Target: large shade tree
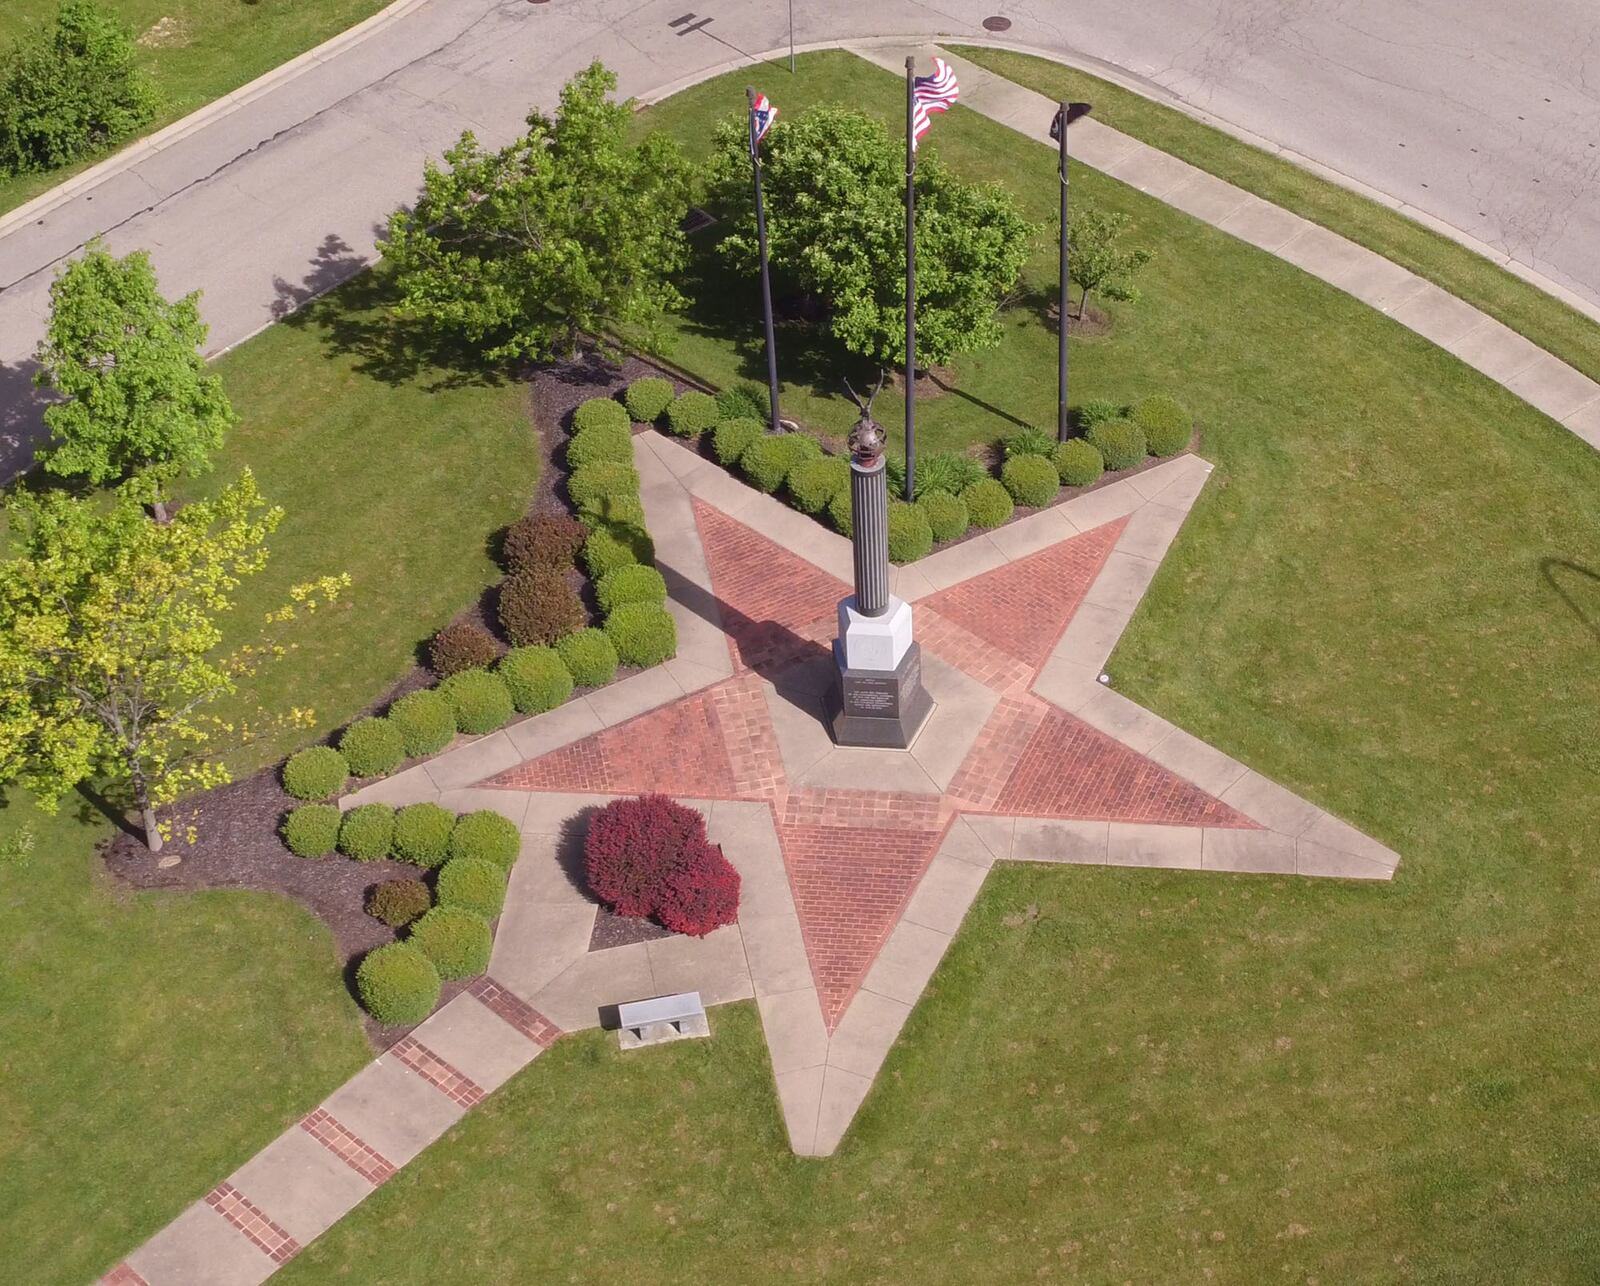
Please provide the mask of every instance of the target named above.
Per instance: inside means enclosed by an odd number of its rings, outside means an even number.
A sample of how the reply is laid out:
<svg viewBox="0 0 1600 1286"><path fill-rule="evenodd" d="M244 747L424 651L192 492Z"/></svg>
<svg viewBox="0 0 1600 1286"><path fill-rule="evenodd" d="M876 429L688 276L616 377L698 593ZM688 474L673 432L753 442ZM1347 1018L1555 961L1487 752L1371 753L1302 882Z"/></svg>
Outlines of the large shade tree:
<svg viewBox="0 0 1600 1286"><path fill-rule="evenodd" d="M633 146L626 139L630 107L609 100L617 78L597 61L564 86L554 118L532 111L526 134L498 152L485 152L470 131L445 155L445 165L426 164L423 193L414 208L393 214L382 254L395 270L403 315L432 324L481 348L488 359L546 358L571 352L582 335L602 336L621 327L649 333L667 310L683 302L671 279L685 262L686 245L681 226L688 207L690 170L674 141L654 132Z"/></svg>
<svg viewBox="0 0 1600 1286"><path fill-rule="evenodd" d="M776 126L763 143L770 261L776 281L785 289L817 296L827 304L829 332L849 351L883 365L905 361L905 278L904 143L875 118L843 108L814 108ZM1036 232L1003 186L964 182L933 155L922 155L915 168L918 360L940 365L957 354L996 346L1001 340L998 309L1018 281ZM755 272L758 253L746 129L742 123L726 123L718 130L711 174L712 200L732 225L720 248L737 271Z"/></svg>

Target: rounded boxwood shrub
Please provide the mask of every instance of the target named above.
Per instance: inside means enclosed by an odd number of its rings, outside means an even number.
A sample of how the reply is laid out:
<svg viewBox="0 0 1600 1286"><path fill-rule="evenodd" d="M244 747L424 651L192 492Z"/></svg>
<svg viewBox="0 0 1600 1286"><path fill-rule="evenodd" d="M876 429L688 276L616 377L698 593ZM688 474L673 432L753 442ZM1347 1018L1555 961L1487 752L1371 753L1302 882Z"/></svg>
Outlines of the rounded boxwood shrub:
<svg viewBox="0 0 1600 1286"><path fill-rule="evenodd" d="M785 433L777 435L763 434L750 443L739 459L740 468L757 488L769 494L775 492L792 470L805 461L820 458L822 454L820 444L804 433Z"/></svg>
<svg viewBox="0 0 1600 1286"><path fill-rule="evenodd" d="M465 859L489 862L508 872L520 854L521 838L519 830L513 822L493 810L483 809L464 815L457 820L449 839L448 852L450 861Z"/></svg>
<svg viewBox="0 0 1600 1286"><path fill-rule="evenodd" d="M618 664L617 653L610 640L601 629L587 628L575 632L557 641L554 647L576 684L587 687L601 687L613 680Z"/></svg>
<svg viewBox="0 0 1600 1286"><path fill-rule="evenodd" d="M353 775L359 777L385 776L396 768L405 756L404 739L399 729L383 718L368 717L358 720L347 728L340 739L339 750Z"/></svg>
<svg viewBox="0 0 1600 1286"><path fill-rule="evenodd" d="M374 886L368 893L365 904L367 913L392 928L401 928L425 914L432 905L431 893L423 880L404 878L384 882Z"/></svg>
<svg viewBox="0 0 1600 1286"><path fill-rule="evenodd" d="M387 804L373 803L357 806L345 812L340 824L337 845L339 852L356 860L365 861L380 860L388 857L392 849L395 824L395 810Z"/></svg>
<svg viewBox="0 0 1600 1286"><path fill-rule="evenodd" d="M441 905L425 912L411 927L406 940L430 960L444 979L458 979L476 976L486 971L492 950L492 936L487 918L462 907Z"/></svg>
<svg viewBox="0 0 1600 1286"><path fill-rule="evenodd" d="M449 702L436 691L428 689L410 693L400 698L390 707L387 718L400 735L405 753L409 758L437 753L450 743L456 732L454 714Z"/></svg>
<svg viewBox="0 0 1600 1286"><path fill-rule="evenodd" d="M655 568L634 564L615 569L604 577L596 587L597 600L602 612L608 615L621 605L634 602L664 603L668 595L664 579Z"/></svg>
<svg viewBox="0 0 1600 1286"><path fill-rule="evenodd" d="M1075 438L1059 445L1054 454L1054 462L1064 484L1071 486L1087 486L1098 480L1104 472L1104 462L1097 447L1082 438Z"/></svg>
<svg viewBox="0 0 1600 1286"><path fill-rule="evenodd" d="M693 390L678 395L666 409L666 425L670 432L681 437L689 437L708 430L721 418L715 399L707 393Z"/></svg>
<svg viewBox="0 0 1600 1286"><path fill-rule="evenodd" d="M850 488L846 487L836 494L828 501L826 509L829 520L836 531L848 538L853 536L853 502Z"/></svg>
<svg viewBox="0 0 1600 1286"><path fill-rule="evenodd" d="M403 942L380 946L366 955L356 971L357 991L363 1007L380 1023L392 1025L408 1025L420 1022L431 1013L441 994L441 979L437 968L416 946Z"/></svg>
<svg viewBox="0 0 1600 1286"><path fill-rule="evenodd" d="M624 394L624 403L630 417L635 421L648 424L653 423L663 414L674 398L674 388L671 381L663 377L647 376L636 380L629 384Z"/></svg>
<svg viewBox="0 0 1600 1286"><path fill-rule="evenodd" d="M1142 400L1134 406L1130 418L1144 430L1149 453L1159 456L1168 456L1178 453L1187 446L1192 434L1192 420L1186 409L1171 396L1155 395Z"/></svg>
<svg viewBox="0 0 1600 1286"><path fill-rule="evenodd" d="M1004 455L1007 460L1025 456L1047 457L1052 453L1056 443L1054 434L1032 427L1024 427L1004 438L1002 443Z"/></svg>
<svg viewBox="0 0 1600 1286"><path fill-rule="evenodd" d="M665 873L659 885L656 916L665 927L674 932L700 937L737 920L742 877L716 845L703 843L688 852L683 862Z"/></svg>
<svg viewBox="0 0 1600 1286"><path fill-rule="evenodd" d="M664 795L653 794L612 801L592 817L584 841L584 870L590 891L620 916L648 917L658 911L664 878L707 845L703 814Z"/></svg>
<svg viewBox="0 0 1600 1286"><path fill-rule="evenodd" d="M336 805L314 803L302 805L289 813L283 822L281 834L288 849L297 856L312 859L325 857L335 850L340 824L340 812Z"/></svg>
<svg viewBox="0 0 1600 1286"><path fill-rule="evenodd" d="M622 418L621 425L606 423L593 425L574 434L567 444L567 462L570 468L575 469L600 461L631 463L633 458L631 431L624 412L618 406L618 413Z"/></svg>
<svg viewBox="0 0 1600 1286"><path fill-rule="evenodd" d="M496 671L505 682L517 711L526 714L542 713L560 706L572 693L573 679L556 651L549 646L531 646L513 649L499 664Z"/></svg>
<svg viewBox="0 0 1600 1286"><path fill-rule="evenodd" d="M889 558L894 562L909 563L925 556L933 546L933 534L925 512L914 504L908 504L902 501L890 501L887 517Z"/></svg>
<svg viewBox="0 0 1600 1286"><path fill-rule="evenodd" d="M746 448L764 433L764 424L758 419L741 417L721 420L715 427L712 437L713 454L722 465L730 467L737 462Z"/></svg>
<svg viewBox="0 0 1600 1286"><path fill-rule="evenodd" d="M659 664L675 655L677 643L675 621L663 605L648 603L631 603L622 605L607 617L604 629L622 663L643 668Z"/></svg>
<svg viewBox="0 0 1600 1286"><path fill-rule="evenodd" d="M968 511L970 522L977 527L991 528L1000 526L1012 516L1014 505L1010 494L1000 482L992 478L985 478L971 485L963 491L961 498Z"/></svg>
<svg viewBox="0 0 1600 1286"><path fill-rule="evenodd" d="M736 380L734 383L718 391L714 397L720 418L751 418L765 426L770 418L770 394L767 386L748 380Z"/></svg>
<svg viewBox="0 0 1600 1286"><path fill-rule="evenodd" d="M579 521L589 527L605 524L630 526L642 529L646 527L643 505L639 497L632 495L592 497L578 508Z"/></svg>
<svg viewBox="0 0 1600 1286"><path fill-rule="evenodd" d="M934 541L940 543L958 538L965 532L969 524L966 506L959 496L943 491L930 491L921 496L916 503L926 516Z"/></svg>
<svg viewBox="0 0 1600 1286"><path fill-rule="evenodd" d="M436 899L440 907L457 907L491 919L500 912L504 901L507 877L505 869L495 863L479 859L462 857L450 859L439 871L436 882Z"/></svg>
<svg viewBox="0 0 1600 1286"><path fill-rule="evenodd" d="M396 813L391 851L394 858L425 867L438 867L448 858L450 840L457 820L453 812L433 802L419 802L400 808Z"/></svg>
<svg viewBox="0 0 1600 1286"><path fill-rule="evenodd" d="M573 566L586 534L585 529L577 520L564 513L543 513L519 519L507 528L503 540L503 560L510 573L538 567L564 571Z"/></svg>
<svg viewBox="0 0 1600 1286"><path fill-rule="evenodd" d="M486 667L497 658L499 650L493 638L481 627L472 623L463 622L450 625L438 632L431 641L429 651L431 668L443 678L466 671Z"/></svg>
<svg viewBox="0 0 1600 1286"><path fill-rule="evenodd" d="M562 574L544 569L533 569L517 573L501 583L498 594L497 611L501 625L512 642L519 646L549 644L586 623L584 609L576 593Z"/></svg>
<svg viewBox="0 0 1600 1286"><path fill-rule="evenodd" d="M606 460L601 460L576 470L568 477L567 490L574 504L580 506L605 498L619 496L637 496L640 488L639 476L631 464Z"/></svg>
<svg viewBox="0 0 1600 1286"><path fill-rule="evenodd" d="M1119 470L1133 467L1141 462L1147 453L1147 444L1143 430L1131 420L1119 419L1100 423L1087 431L1086 440L1098 449L1108 470Z"/></svg>
<svg viewBox="0 0 1600 1286"><path fill-rule="evenodd" d="M623 405L609 397L594 397L585 401L575 409L572 419L572 427L574 435L599 427L620 428L625 434L632 428L629 416Z"/></svg>
<svg viewBox="0 0 1600 1286"><path fill-rule="evenodd" d="M648 563L653 561L654 547L648 534L643 528L625 524L599 523L591 530L584 544L582 558L591 578L597 581L616 568L634 563Z"/></svg>
<svg viewBox="0 0 1600 1286"><path fill-rule="evenodd" d="M820 458L802 461L793 467L787 475L786 485L798 508L809 514L819 514L841 490L848 492L851 476L850 462L845 458L838 456L824 456Z"/></svg>
<svg viewBox="0 0 1600 1286"><path fill-rule="evenodd" d="M1001 482L1016 503L1036 508L1045 506L1053 500L1060 486L1060 478L1052 461L1045 456L1036 454L1021 454L1007 459L1002 467Z"/></svg>
<svg viewBox="0 0 1600 1286"><path fill-rule="evenodd" d="M452 706L458 731L475 735L489 733L503 726L512 717L514 706L507 684L496 674L481 670L473 670L451 676L440 685L439 692Z"/></svg>
<svg viewBox="0 0 1600 1286"><path fill-rule="evenodd" d="M336 750L324 745L303 750L290 757L282 771L283 786L287 793L297 799L308 801L324 800L342 791L348 779L349 769L344 757Z"/></svg>

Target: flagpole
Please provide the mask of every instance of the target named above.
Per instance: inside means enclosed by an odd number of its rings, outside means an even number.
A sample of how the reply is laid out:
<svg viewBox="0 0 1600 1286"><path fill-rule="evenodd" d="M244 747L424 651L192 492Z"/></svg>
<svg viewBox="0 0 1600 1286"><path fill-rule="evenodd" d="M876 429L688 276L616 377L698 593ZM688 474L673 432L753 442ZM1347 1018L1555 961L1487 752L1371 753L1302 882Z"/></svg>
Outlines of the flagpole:
<svg viewBox="0 0 1600 1286"><path fill-rule="evenodd" d="M756 130L755 109L756 91L751 87L747 87L748 120L747 127L752 165L756 216L757 220L761 287L764 319L769 399L770 431L775 434L780 431L779 396L775 349L775 336L769 270L768 249L759 143Z"/></svg>
<svg viewBox="0 0 1600 1286"><path fill-rule="evenodd" d="M1068 439L1068 320L1069 286L1068 189L1069 175L1068 128L1071 104L1062 98L1059 110L1059 192L1060 210L1058 306L1059 310L1058 397L1058 442L1065 443Z"/></svg>
<svg viewBox="0 0 1600 1286"><path fill-rule="evenodd" d="M905 391L905 471L904 498L909 504L914 498L915 452L915 241L914 230L915 208L914 175L915 164L914 95L915 56L908 56L906 60L906 257L907 261L905 311L906 326Z"/></svg>

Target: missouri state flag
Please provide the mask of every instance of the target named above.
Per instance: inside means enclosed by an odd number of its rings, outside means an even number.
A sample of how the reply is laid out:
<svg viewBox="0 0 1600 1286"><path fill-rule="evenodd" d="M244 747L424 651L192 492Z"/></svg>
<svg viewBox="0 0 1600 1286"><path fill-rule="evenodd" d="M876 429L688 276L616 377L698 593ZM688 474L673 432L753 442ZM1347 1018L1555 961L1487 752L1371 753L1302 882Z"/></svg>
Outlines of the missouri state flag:
<svg viewBox="0 0 1600 1286"><path fill-rule="evenodd" d="M914 78L912 108L912 146L914 150L930 126L932 113L945 111L958 100L959 88L954 71L944 59L935 57L933 75Z"/></svg>

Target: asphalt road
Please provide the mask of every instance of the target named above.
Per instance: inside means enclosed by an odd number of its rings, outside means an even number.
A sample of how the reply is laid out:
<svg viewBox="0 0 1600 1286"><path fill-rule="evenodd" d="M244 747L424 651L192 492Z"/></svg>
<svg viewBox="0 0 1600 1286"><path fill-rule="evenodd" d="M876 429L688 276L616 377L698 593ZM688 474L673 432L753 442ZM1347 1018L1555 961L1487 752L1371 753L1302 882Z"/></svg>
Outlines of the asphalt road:
<svg viewBox="0 0 1600 1286"><path fill-rule="evenodd" d="M623 93L645 95L789 39L786 0L432 0L374 35L0 238L0 478L27 464L39 431L29 358L43 329L52 271L94 234L104 234L114 250L150 249L168 295L201 289L214 351L230 346L369 261L384 215L415 193L424 156L436 155L467 127L494 145L513 135L530 103L550 104L562 81L597 56L618 71ZM1600 28L1577 0L1150 0L1122 7L1071 0L873 0L795 0L795 38L801 45L875 36L984 36L981 21L992 14L1011 19L1004 40L1104 61L1202 109L1412 204L1600 305ZM781 71L765 73L765 88L781 102Z"/></svg>

